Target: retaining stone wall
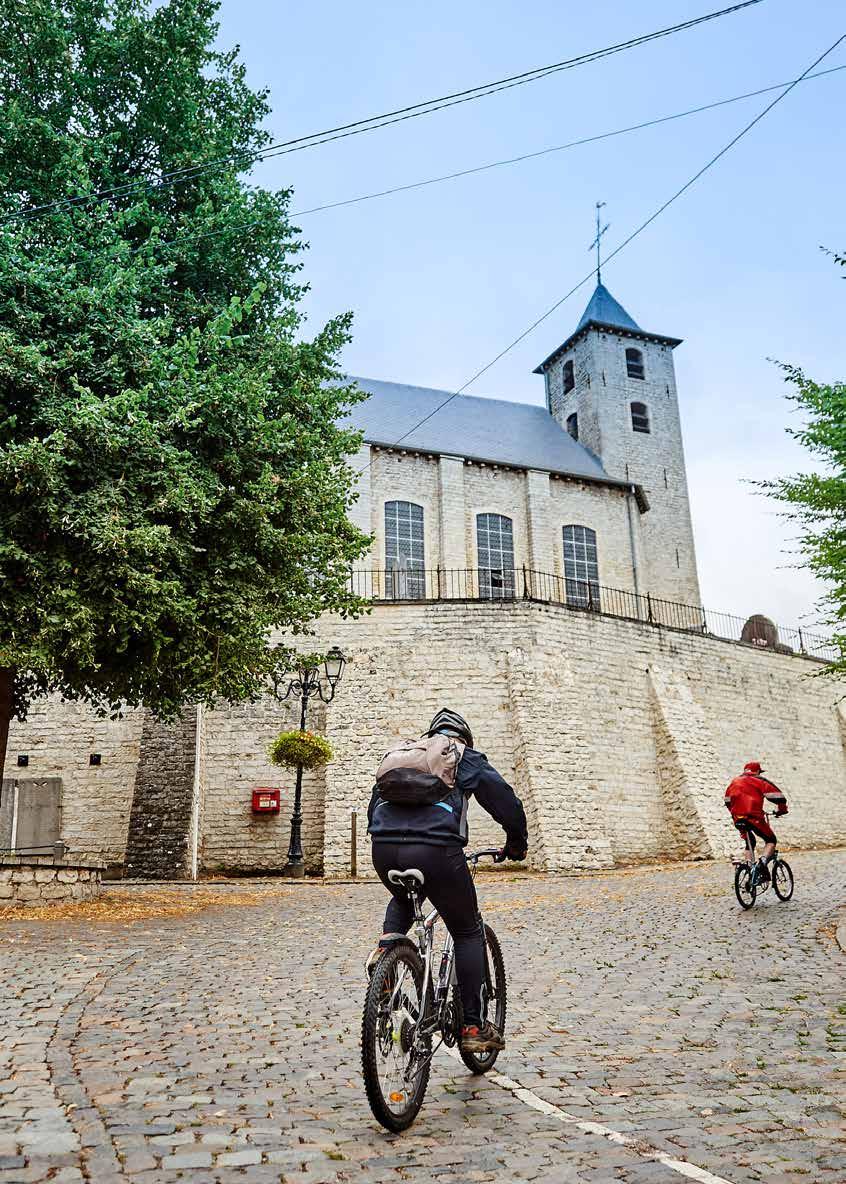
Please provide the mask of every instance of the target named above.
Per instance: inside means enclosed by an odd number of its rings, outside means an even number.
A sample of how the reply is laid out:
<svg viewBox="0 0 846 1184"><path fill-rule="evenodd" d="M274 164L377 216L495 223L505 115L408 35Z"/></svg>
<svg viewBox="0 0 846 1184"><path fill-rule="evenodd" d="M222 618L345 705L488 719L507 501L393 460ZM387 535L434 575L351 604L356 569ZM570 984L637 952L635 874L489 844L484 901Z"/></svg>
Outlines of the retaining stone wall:
<svg viewBox="0 0 846 1184"><path fill-rule="evenodd" d="M10 906L31 906L70 900L77 901L92 899L100 895L102 864L74 864L66 862L47 864L41 861L29 861L14 859L0 859L0 908Z"/></svg>

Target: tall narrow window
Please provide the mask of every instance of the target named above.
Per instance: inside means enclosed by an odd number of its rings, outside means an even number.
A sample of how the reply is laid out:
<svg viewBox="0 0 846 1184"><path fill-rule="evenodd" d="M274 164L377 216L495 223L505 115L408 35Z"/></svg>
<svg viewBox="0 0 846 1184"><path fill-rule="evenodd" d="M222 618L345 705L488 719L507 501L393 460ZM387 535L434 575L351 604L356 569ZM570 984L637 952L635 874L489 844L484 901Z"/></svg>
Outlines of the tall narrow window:
<svg viewBox="0 0 846 1184"><path fill-rule="evenodd" d="M632 402L630 406L632 427L633 431L648 434L651 432L648 408L643 402Z"/></svg>
<svg viewBox="0 0 846 1184"><path fill-rule="evenodd" d="M643 357L641 351L635 348L626 348L626 364L628 377L643 380L645 376Z"/></svg>
<svg viewBox="0 0 846 1184"><path fill-rule="evenodd" d="M386 596L390 599L423 599L425 594L424 508L416 504L403 501L390 501L385 503Z"/></svg>
<svg viewBox="0 0 846 1184"><path fill-rule="evenodd" d="M566 430L574 440L579 441L578 415L575 413L571 413L566 420Z"/></svg>
<svg viewBox="0 0 846 1184"><path fill-rule="evenodd" d="M563 544L566 602L572 606L600 609L600 597L596 532L582 525L565 525L563 529Z"/></svg>
<svg viewBox="0 0 846 1184"><path fill-rule="evenodd" d="M503 515L486 513L477 515L477 538L480 597L493 599L512 598L515 593L513 527L511 519Z"/></svg>
<svg viewBox="0 0 846 1184"><path fill-rule="evenodd" d="M573 389L575 385L574 370L574 361L571 359L565 362L563 368L563 393L566 394Z"/></svg>

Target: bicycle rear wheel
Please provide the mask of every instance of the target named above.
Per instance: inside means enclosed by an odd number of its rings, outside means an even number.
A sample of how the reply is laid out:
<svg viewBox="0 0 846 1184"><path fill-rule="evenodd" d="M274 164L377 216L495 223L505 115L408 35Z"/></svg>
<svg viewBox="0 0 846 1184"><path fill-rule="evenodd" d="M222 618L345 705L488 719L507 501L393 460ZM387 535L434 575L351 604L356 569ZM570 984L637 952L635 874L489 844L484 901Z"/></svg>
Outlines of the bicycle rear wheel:
<svg viewBox="0 0 846 1184"><path fill-rule="evenodd" d="M485 977L482 1012L482 1021L490 1020L504 1036L507 1004L507 988L504 961L500 945L494 931L486 924L484 928L485 944ZM475 1074L487 1073L493 1066L499 1054L498 1050L477 1054L464 1051L460 1043L460 1033L463 1022L463 1017L459 993L456 987L454 994L459 1040L459 1053L464 1064Z"/></svg>
<svg viewBox="0 0 846 1184"><path fill-rule="evenodd" d="M780 858L775 861L772 870L772 882L775 893L779 900L786 901L792 897L794 888L794 880L792 871L788 863Z"/></svg>
<svg viewBox="0 0 846 1184"><path fill-rule="evenodd" d="M367 989L362 1024L362 1068L367 1097L375 1118L390 1131L400 1132L412 1124L423 1102L430 1072L431 1037L424 1042L425 1056L421 1057L415 1035L418 1022L425 1009L422 997L423 967L418 951L407 942L380 957Z"/></svg>
<svg viewBox="0 0 846 1184"><path fill-rule="evenodd" d="M744 910L751 909L755 903L756 897L756 888L754 882L754 866L744 863L738 866L735 871L734 890L739 903Z"/></svg>

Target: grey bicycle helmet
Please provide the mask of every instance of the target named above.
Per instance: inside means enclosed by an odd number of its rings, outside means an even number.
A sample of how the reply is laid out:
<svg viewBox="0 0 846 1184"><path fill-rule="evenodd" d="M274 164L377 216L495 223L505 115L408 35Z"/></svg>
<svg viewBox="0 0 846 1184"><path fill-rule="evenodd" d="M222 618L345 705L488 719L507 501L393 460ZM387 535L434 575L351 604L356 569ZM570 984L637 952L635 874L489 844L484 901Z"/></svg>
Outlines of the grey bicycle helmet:
<svg viewBox="0 0 846 1184"><path fill-rule="evenodd" d="M433 717L426 735L431 736L439 733L453 736L461 740L470 747L473 747L473 736L469 726L466 721L459 713L447 708L441 708Z"/></svg>

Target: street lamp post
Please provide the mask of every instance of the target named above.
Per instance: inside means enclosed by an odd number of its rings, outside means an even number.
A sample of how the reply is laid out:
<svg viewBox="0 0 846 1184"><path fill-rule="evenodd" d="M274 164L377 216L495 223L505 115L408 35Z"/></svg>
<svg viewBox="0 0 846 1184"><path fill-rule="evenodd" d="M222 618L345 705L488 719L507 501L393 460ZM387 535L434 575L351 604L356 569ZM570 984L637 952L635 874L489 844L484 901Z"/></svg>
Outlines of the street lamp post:
<svg viewBox="0 0 846 1184"><path fill-rule="evenodd" d="M284 694L280 693L282 679L274 678L274 689L276 697L281 701L298 695L300 699L300 732L305 731L308 703L312 695L317 694L325 704L331 702L342 676L345 663L344 655L337 646L333 646L326 655L322 669L318 666L302 666L295 677L290 679ZM289 846L286 863L282 870L282 875L293 878L301 878L304 874L304 860L302 844L302 765L297 765L296 776L294 806L292 815Z"/></svg>

